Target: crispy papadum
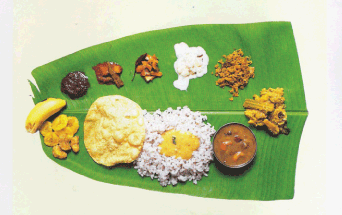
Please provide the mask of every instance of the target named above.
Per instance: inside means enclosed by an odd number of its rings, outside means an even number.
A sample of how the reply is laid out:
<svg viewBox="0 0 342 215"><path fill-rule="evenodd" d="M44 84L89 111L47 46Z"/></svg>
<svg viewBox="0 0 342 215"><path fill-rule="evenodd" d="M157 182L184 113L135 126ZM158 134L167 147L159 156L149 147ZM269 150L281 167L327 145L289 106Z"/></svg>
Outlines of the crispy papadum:
<svg viewBox="0 0 342 215"><path fill-rule="evenodd" d="M143 146L145 138L145 126L141 108L138 104L127 98L119 95L115 95L113 96L107 96L98 98L91 106L84 121L84 140L85 146L89 154L96 163L106 166L112 166L121 163L131 163L138 157Z"/></svg>

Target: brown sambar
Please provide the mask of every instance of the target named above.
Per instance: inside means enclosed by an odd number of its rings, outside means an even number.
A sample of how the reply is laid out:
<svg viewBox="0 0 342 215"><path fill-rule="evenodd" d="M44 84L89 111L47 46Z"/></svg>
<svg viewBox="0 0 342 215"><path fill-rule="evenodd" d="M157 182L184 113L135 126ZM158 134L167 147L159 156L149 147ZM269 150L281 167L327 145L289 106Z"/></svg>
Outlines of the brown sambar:
<svg viewBox="0 0 342 215"><path fill-rule="evenodd" d="M214 152L215 156L219 162L226 166L233 168L239 168L244 166L251 162L255 156L257 148L256 138L252 131L247 127L239 123L230 123L221 127L216 133L213 140Z"/></svg>

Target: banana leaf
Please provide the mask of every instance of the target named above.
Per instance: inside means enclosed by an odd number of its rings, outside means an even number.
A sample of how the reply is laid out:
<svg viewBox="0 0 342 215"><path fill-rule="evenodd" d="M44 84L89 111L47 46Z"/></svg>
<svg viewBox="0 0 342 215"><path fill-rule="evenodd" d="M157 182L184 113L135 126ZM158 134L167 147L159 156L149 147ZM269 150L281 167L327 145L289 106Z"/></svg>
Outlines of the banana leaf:
<svg viewBox="0 0 342 215"><path fill-rule="evenodd" d="M78 154L69 153L67 160L60 160L52 157L52 149L44 144L41 136L42 149L48 157L60 165L84 176L106 183L140 188L162 192L177 193L209 198L230 199L267 200L291 199L294 195L296 164L301 135L308 113L306 106L303 84L297 51L291 23L287 22L266 22L249 24L218 24L185 26L147 32L129 36L87 48L71 54L39 67L31 72L38 86L29 81L34 95L33 101L35 104L49 97L60 98L67 100L67 107L61 112L67 115L76 116L80 122L80 128L76 135L80 136L80 150ZM122 95L134 101L147 111L164 110L169 107L175 108L187 106L192 110L201 112L208 117L207 122L214 126L216 130L228 122L238 122L248 126L254 131L258 145L257 156L248 167L234 171L225 169L216 162L211 162L208 176L201 179L196 185L191 182L179 183L175 186L161 187L156 179L152 180L148 177L142 178L131 165L121 165L109 168L96 164L89 155L84 145L83 138L83 122L90 106L98 97L117 94ZM274 137L263 130L248 125L247 119L244 115L244 109L242 105L245 99L252 98L254 94L259 94L261 88L274 88L279 87L284 88L284 96L286 100L286 109L288 113L288 126L291 130L290 135L281 135ZM223 89L215 85L217 78L211 73L215 71L214 65L225 55L232 53L236 49L242 49L245 55L250 57L255 68L255 76L233 101L228 101L231 96L229 86ZM209 57L208 73L200 78L190 80L188 91L181 91L172 86L177 77L173 65L176 60L174 44L184 42L191 47L201 46L205 49ZM76 100L72 100L60 90L61 80L69 73L74 71L82 71L88 76L90 87L86 95ZM116 62L124 68L121 77L125 85L119 89L114 85L99 85L92 67L106 61ZM159 67L164 76L147 83L138 75L133 79L136 58L145 53L156 54L159 60Z"/></svg>

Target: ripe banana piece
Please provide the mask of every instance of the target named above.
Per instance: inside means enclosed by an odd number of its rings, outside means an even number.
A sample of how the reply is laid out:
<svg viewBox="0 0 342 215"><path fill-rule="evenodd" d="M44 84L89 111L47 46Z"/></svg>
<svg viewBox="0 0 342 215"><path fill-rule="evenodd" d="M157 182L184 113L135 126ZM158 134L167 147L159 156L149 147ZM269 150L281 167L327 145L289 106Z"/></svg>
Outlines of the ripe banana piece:
<svg viewBox="0 0 342 215"><path fill-rule="evenodd" d="M26 120L25 125L26 130L31 133L35 133L40 127L43 123L46 120L51 116L56 113L60 110L66 105L66 101L61 99L52 98L48 98L47 100L37 103L33 109L30 112Z"/></svg>

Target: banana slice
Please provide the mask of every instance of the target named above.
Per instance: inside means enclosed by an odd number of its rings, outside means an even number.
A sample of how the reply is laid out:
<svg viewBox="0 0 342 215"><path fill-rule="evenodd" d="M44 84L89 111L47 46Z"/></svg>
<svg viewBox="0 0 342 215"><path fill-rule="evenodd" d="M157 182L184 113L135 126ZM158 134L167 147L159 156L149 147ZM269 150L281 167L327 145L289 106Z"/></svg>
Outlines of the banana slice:
<svg viewBox="0 0 342 215"><path fill-rule="evenodd" d="M53 132L49 132L49 134L48 132L44 138L44 143L48 146L52 147L58 144L59 142L59 137Z"/></svg>
<svg viewBox="0 0 342 215"><path fill-rule="evenodd" d="M68 120L67 116L64 114L62 114L60 115L53 120L52 125L52 129L55 131L59 131L63 129L67 126Z"/></svg>
<svg viewBox="0 0 342 215"><path fill-rule="evenodd" d="M73 116L69 116L68 119L67 127L69 127L72 131L74 133L72 133L74 136L75 132L76 134L79 128L79 122L77 118Z"/></svg>
<svg viewBox="0 0 342 215"><path fill-rule="evenodd" d="M48 121L45 121L41 127L40 129L40 133L45 137L47 133L49 133L53 131L52 128L52 123Z"/></svg>
<svg viewBox="0 0 342 215"><path fill-rule="evenodd" d="M58 135L57 136L61 137L63 135L68 135L72 137L74 135L73 131L70 127L66 127L58 131L56 131L54 132Z"/></svg>

